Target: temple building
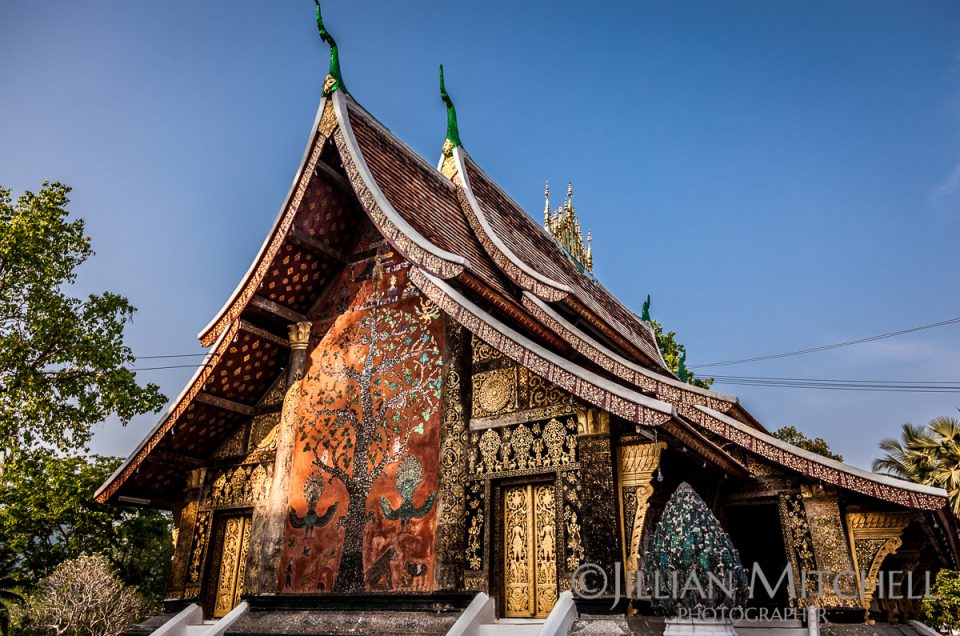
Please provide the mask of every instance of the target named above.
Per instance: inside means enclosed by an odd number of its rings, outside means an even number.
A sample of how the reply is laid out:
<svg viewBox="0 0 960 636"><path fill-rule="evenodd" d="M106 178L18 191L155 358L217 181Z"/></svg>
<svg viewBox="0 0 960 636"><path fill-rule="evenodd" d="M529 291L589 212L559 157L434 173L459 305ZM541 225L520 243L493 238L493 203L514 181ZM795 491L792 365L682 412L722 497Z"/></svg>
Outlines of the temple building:
<svg viewBox="0 0 960 636"><path fill-rule="evenodd" d="M916 572L904 593L922 589L926 573L957 566L957 526L943 491L877 474L808 452L774 438L736 397L692 386L676 377L662 357L651 326L611 295L592 275L593 255L572 204L572 186L556 211L547 197L543 226L513 200L463 147L452 100L441 83L449 130L435 165L417 155L347 92L335 43L319 18L321 37L332 46L331 64L300 167L263 246L221 310L198 335L209 356L147 437L95 495L100 502L149 506L173 511L175 544L165 614L151 626L170 620L226 619L226 633L477 633L471 620L546 619L560 612L582 623L598 613L645 616L648 605L615 598L614 584L637 569L666 501L686 481L711 508L749 569L755 563L773 580L788 571L799 587L755 595L748 603L769 608L825 608L829 621L893 621L916 617L918 600L881 596L879 571ZM605 573L610 587L592 600L567 593L577 572L587 563ZM802 574L825 571L829 585L817 588Z"/></svg>

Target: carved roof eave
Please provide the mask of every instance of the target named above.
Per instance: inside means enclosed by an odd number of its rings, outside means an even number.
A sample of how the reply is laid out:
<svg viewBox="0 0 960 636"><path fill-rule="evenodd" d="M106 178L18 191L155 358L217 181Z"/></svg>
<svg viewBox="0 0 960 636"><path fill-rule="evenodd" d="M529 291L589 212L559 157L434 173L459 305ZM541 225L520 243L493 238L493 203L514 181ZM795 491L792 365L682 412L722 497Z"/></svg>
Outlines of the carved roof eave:
<svg viewBox="0 0 960 636"><path fill-rule="evenodd" d="M637 424L656 427L665 423L677 415L673 406L620 385L569 361L527 338L487 313L447 283L415 267L410 274L410 279L421 292L476 336L512 360L584 401Z"/></svg>
<svg viewBox="0 0 960 636"><path fill-rule="evenodd" d="M240 316L260 285L274 257L280 249L292 225L315 170L324 144L331 135L339 150L350 182L365 212L385 237L403 256L439 277L448 278L457 276L470 267L467 259L437 247L425 238L398 213L384 195L367 166L350 124L347 103L352 98L337 90L332 96L322 98L311 131L311 140L306 149L292 185L273 225L253 262L230 297L214 318L198 335L203 346L208 346L233 322Z"/></svg>
<svg viewBox="0 0 960 636"><path fill-rule="evenodd" d="M442 249L425 238L399 214L384 194L367 165L350 123L347 100L353 99L338 91L333 94L333 102L339 125L333 134L349 180L359 198L361 206L381 233L396 250L408 260L442 279L455 278L471 266L465 258Z"/></svg>
<svg viewBox="0 0 960 636"><path fill-rule="evenodd" d="M736 407L739 402L738 397L704 389L647 369L621 356L589 336L568 321L542 300L528 293L523 293L522 304L534 317L559 335L579 353L599 366L617 377L646 391L652 392L662 399L672 403L687 403L706 406L727 413Z"/></svg>
<svg viewBox="0 0 960 636"><path fill-rule="evenodd" d="M705 406L693 405L680 405L681 413L708 431L736 444L745 450L802 475L875 498L915 509L938 510L947 505L947 493L943 489L914 483L875 473L806 451L749 426L725 414Z"/></svg>
<svg viewBox="0 0 960 636"><path fill-rule="evenodd" d="M317 165L322 147L328 136L333 122L323 122L328 97L322 97L311 131L310 138L291 186L276 218L261 247L249 268L229 298L213 319L197 335L203 347L211 345L242 313L250 299L255 294L273 259L279 251L293 222Z"/></svg>
<svg viewBox="0 0 960 636"><path fill-rule="evenodd" d="M458 197L465 216L483 248L499 268L517 285L522 289L548 301L559 301L566 297L571 291L569 287L539 272L520 258L504 243L491 226L473 192L466 163L470 155L460 146L453 149L453 157L457 170L453 180L457 188Z"/></svg>
<svg viewBox="0 0 960 636"><path fill-rule="evenodd" d="M146 459L149 454L172 429L180 416L185 412L209 378L213 375L220 360L229 348L240 327L240 321L234 321L227 330L221 333L199 367L178 397L169 404L159 418L157 424L123 463L104 483L95 493L95 500L101 503L107 503Z"/></svg>

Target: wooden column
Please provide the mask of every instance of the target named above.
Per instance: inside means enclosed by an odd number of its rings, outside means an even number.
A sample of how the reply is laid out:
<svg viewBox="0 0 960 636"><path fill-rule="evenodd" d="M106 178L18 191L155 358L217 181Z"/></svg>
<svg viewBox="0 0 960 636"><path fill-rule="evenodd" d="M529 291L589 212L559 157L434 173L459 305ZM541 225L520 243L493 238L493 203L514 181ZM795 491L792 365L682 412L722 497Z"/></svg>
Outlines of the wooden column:
<svg viewBox="0 0 960 636"><path fill-rule="evenodd" d="M251 528L250 543L244 587L244 595L271 594L278 592L280 576L280 561L286 524L290 476L298 425L297 411L301 393L301 384L310 337L311 323L304 321L289 325L290 356L287 372L286 390L277 435L277 445L274 467L268 493L254 509Z"/></svg>
<svg viewBox="0 0 960 636"><path fill-rule="evenodd" d="M803 503L818 571L825 572L815 605L824 608L852 608L859 607L859 598L853 560L839 505L839 499L833 487L824 485L812 486L803 485L801 489ZM841 592L838 596L835 587Z"/></svg>
<svg viewBox="0 0 960 636"><path fill-rule="evenodd" d="M878 574L885 558L894 553L901 547L903 531L916 516L913 512L872 512L850 511L845 515L854 569L857 572L861 606L868 611L878 583ZM890 590L886 590L886 594L890 595Z"/></svg>
<svg viewBox="0 0 960 636"><path fill-rule="evenodd" d="M187 574L188 565L191 555L191 547L194 541L195 527L205 471L202 467L190 471L182 505L175 517L174 552L171 567L166 598L176 600L190 598L186 590L189 585Z"/></svg>
<svg viewBox="0 0 960 636"><path fill-rule="evenodd" d="M659 465L661 451L667 446L663 441L619 447L618 452L620 475L619 502L621 518L624 572L630 572L635 578L641 566L640 558L641 542L650 496L654 493L653 476Z"/></svg>

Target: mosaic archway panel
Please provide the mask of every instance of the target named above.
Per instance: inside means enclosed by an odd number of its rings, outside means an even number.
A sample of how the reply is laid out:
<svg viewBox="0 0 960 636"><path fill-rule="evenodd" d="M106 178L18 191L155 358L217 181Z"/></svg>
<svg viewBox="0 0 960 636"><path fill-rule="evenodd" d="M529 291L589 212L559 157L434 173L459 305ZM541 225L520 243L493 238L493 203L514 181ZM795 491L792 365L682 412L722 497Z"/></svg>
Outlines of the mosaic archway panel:
<svg viewBox="0 0 960 636"><path fill-rule="evenodd" d="M350 267L337 295L334 315L314 326L315 337L305 374L298 414L300 432L295 450L280 585L284 592L425 591L433 589L441 407L443 322L439 310L406 283L407 264L388 252Z"/></svg>

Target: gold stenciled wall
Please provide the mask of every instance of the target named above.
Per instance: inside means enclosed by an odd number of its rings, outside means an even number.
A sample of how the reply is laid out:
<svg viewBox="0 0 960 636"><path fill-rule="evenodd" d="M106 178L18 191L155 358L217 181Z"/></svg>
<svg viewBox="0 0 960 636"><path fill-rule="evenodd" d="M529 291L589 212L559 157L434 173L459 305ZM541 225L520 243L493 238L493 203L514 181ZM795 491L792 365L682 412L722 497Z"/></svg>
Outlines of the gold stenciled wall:
<svg viewBox="0 0 960 636"><path fill-rule="evenodd" d="M167 599L198 599L207 574L216 513L249 510L267 496L273 469L276 447L276 432L285 390L284 377L283 373L256 405L257 414L235 430L212 454L207 465L191 471L184 505L179 512L177 525L178 531Z"/></svg>
<svg viewBox="0 0 960 636"><path fill-rule="evenodd" d="M503 564L498 562L501 554L493 548L503 542L504 529L502 513L504 490L526 483L540 485L531 487L531 493L551 493L551 497L541 497L531 504L530 513L539 519L537 527L548 528L549 540L545 544L553 571L540 573L538 580L547 580L563 589L569 588L570 575L583 562L581 495L578 430L578 413L584 409L570 395L516 364L476 337L469 337L470 388L462 394L469 409L465 445L464 528L466 537L463 568L464 588L490 591L502 577ZM545 561L541 558L538 567L543 568ZM524 603L518 594L517 603Z"/></svg>

